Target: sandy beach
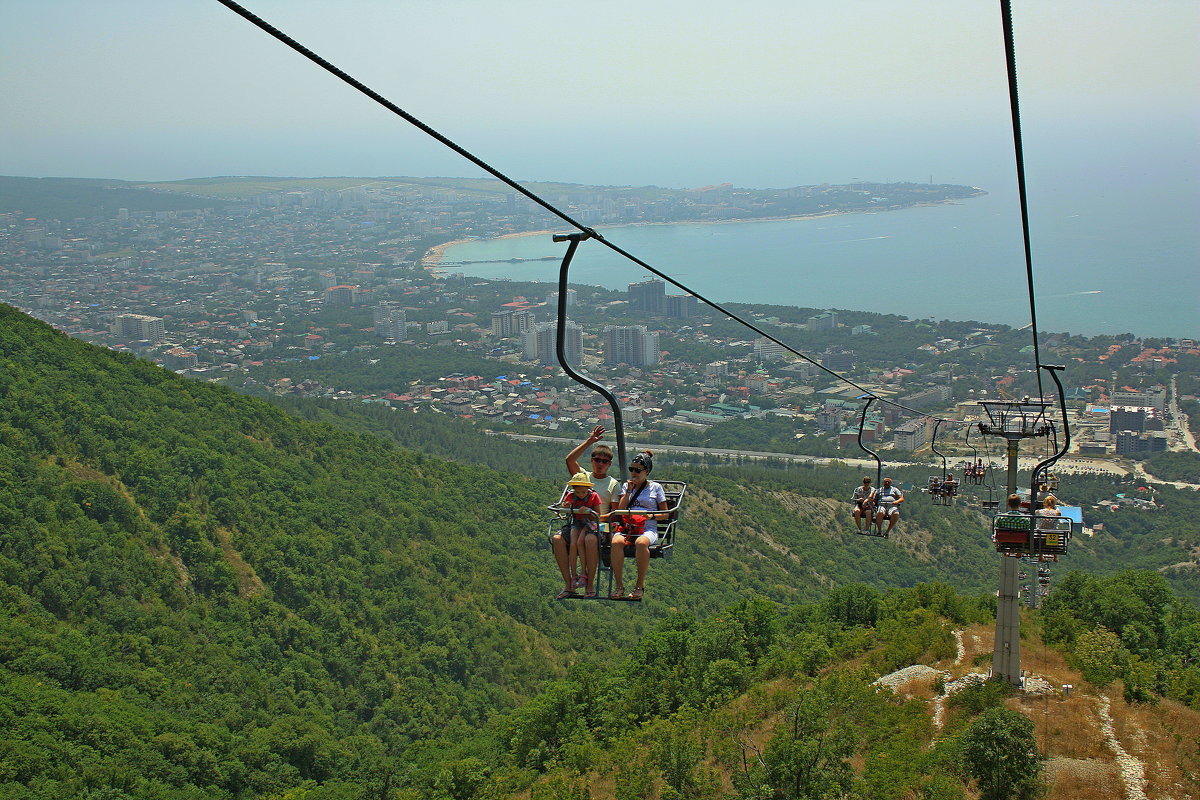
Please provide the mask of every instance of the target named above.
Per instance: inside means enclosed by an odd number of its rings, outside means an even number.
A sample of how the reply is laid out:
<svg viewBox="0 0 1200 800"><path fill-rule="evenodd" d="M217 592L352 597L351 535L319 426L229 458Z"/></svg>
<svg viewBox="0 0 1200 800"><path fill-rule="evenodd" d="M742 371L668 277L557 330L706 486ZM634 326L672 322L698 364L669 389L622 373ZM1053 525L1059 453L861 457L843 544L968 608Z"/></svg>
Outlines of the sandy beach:
<svg viewBox="0 0 1200 800"><path fill-rule="evenodd" d="M700 220L688 220L645 222L638 222L612 226L616 228L652 226L687 225L717 225L741 223L768 222L799 220L815 220L855 213L878 213L872 212L831 211L817 214L770 217L762 217L746 219ZM537 230L509 233L494 237L458 239L430 248L420 260L420 265L424 268L432 270L437 268L447 250L454 246L476 241L492 241L545 235L550 236L560 231L552 230Z"/></svg>
<svg viewBox="0 0 1200 800"><path fill-rule="evenodd" d="M545 230L510 233L482 240L474 238L453 240L429 249L421 259L420 264L423 268L432 270L436 269L448 249L454 246L474 241L487 241L518 238L542 235L551 236L555 231Z"/></svg>

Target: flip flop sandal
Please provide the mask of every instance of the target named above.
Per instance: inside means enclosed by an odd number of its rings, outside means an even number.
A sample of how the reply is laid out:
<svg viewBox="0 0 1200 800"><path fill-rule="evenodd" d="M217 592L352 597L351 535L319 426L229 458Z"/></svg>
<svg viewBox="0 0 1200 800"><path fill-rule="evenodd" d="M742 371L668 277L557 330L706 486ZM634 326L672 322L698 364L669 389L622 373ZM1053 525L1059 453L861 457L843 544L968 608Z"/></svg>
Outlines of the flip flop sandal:
<svg viewBox="0 0 1200 800"><path fill-rule="evenodd" d="M564 600L574 596L575 592L568 590L563 590L553 599L558 600Z"/></svg>
<svg viewBox="0 0 1200 800"><path fill-rule="evenodd" d="M639 588L634 589L627 597L626 599L632 601L641 601L644 595L644 588Z"/></svg>
<svg viewBox="0 0 1200 800"><path fill-rule="evenodd" d="M621 600L625 599L625 593L623 587L617 587L615 591L611 593L609 599L612 600Z"/></svg>

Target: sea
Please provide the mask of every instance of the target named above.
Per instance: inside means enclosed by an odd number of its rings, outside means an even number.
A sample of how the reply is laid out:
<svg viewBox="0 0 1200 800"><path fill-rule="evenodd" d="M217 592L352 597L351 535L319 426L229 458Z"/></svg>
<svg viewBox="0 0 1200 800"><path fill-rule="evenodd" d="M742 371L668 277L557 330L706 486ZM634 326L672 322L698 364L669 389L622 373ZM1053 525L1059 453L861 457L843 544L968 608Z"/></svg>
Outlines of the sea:
<svg viewBox="0 0 1200 800"><path fill-rule="evenodd" d="M710 224L684 223L598 227L605 237L678 281L684 288L718 302L766 303L820 309L860 310L925 318L977 321L1023 327L1031 321L1016 174L986 164L979 170L980 180L955 180L985 189L987 195L951 204L818 218ZM1066 145L1056 157L1042 156L1029 181L1030 234L1037 327L1042 331L1089 335L1131 333L1142 337L1200 338L1200 185L1193 149L1137 153L1099 162L1085 147ZM546 235L458 243L446 251L443 262L490 262L560 256L566 248ZM572 267L571 282L618 289L652 276L595 241L580 246ZM557 281L557 261L474 263L444 268L473 276L524 281ZM696 185L711 183L698 174ZM668 294L685 291L668 285Z"/></svg>

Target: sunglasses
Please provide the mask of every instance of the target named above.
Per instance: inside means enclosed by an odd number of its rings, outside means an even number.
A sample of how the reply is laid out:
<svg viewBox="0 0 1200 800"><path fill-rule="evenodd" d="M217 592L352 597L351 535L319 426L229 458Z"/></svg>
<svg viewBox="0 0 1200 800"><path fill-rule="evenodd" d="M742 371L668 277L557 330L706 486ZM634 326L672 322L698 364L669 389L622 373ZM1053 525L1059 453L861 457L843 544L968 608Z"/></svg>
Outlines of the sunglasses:
<svg viewBox="0 0 1200 800"><path fill-rule="evenodd" d="M639 467L630 467L629 470L631 473L638 474L643 473L645 470Z"/></svg>
<svg viewBox="0 0 1200 800"><path fill-rule="evenodd" d="M610 458L606 458L594 456L591 456L591 460L598 463L611 463L612 459Z"/></svg>

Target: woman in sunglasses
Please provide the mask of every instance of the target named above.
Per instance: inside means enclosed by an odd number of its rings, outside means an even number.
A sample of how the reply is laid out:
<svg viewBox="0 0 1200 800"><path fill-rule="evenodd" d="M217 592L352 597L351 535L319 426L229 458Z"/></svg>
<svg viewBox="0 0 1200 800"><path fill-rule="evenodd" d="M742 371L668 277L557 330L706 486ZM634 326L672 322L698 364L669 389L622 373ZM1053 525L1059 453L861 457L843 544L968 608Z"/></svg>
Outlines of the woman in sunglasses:
<svg viewBox="0 0 1200 800"><path fill-rule="evenodd" d="M619 496L621 482L607 474L613 459L611 447L599 443L606 431L603 426L597 425L587 439L568 454L565 461L568 473L573 476L583 472L592 482L592 488L600 497L600 506L598 512L602 521L606 519L615 498ZM589 532L579 533L583 538L577 549L583 563L581 571L577 560L573 564L570 556L572 531L569 523L551 538L553 553L566 586L556 599L565 599L574 593L577 588L585 587L585 597L589 599L596 597L595 580L599 559L599 542L596 534ZM581 470L578 458L591 446L590 470Z"/></svg>
<svg viewBox="0 0 1200 800"><path fill-rule="evenodd" d="M644 594L644 581L650 558L650 547L658 541L657 520L668 520L669 514L663 513L669 508L663 487L648 477L653 467L651 451L645 450L634 457L629 468L631 479L624 484L621 495L613 510L628 510L636 514L620 515L624 531L613 536L610 558L615 582L615 588L609 599L641 600ZM634 545L637 569L637 578L634 590L626 596L622 580L625 545ZM615 519L619 516L614 513L611 517Z"/></svg>

